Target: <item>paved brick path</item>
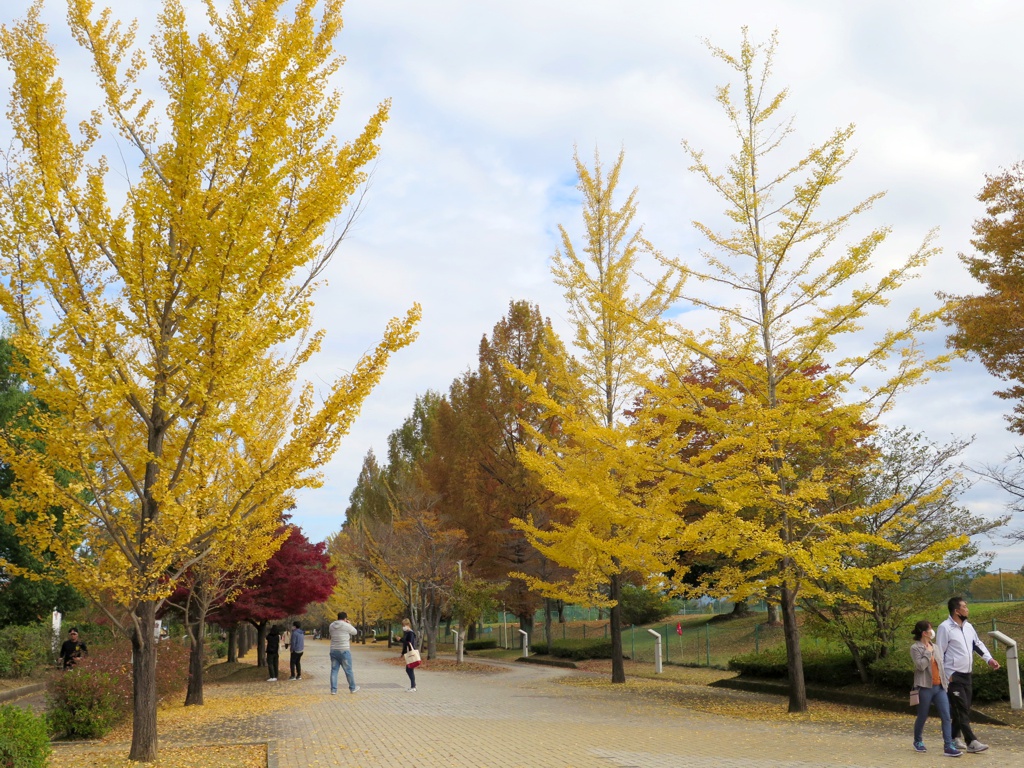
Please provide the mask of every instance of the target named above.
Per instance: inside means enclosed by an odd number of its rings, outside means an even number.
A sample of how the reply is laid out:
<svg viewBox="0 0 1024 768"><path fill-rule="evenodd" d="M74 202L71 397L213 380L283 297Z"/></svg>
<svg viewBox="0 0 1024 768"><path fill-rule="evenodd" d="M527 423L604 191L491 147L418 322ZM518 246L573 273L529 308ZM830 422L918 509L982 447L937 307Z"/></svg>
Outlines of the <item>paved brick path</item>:
<svg viewBox="0 0 1024 768"><path fill-rule="evenodd" d="M929 722L927 740L933 751L918 755L910 749L912 718L873 728L805 723L762 723L704 714L662 702L618 695L614 690L551 684L564 670L530 665L513 665L508 671L490 675L420 671L417 693L408 693L404 669L385 663L387 656L380 648L354 647L353 654L358 693L350 695L341 681L339 695L329 695L327 644L308 641L303 660L304 681L267 684L266 695L290 696L295 703L262 724L261 731L275 742L272 754L280 768L343 766L413 766L420 768L475 766L494 768L675 768L679 766L779 768L819 766L901 766L942 761L936 723ZM1024 732L985 725L978 730L992 747L986 754L964 756L960 761L972 767L1024 765Z"/></svg>
<svg viewBox="0 0 1024 768"><path fill-rule="evenodd" d="M417 676L418 692L410 694L404 668L385 662L397 656L397 650L357 646L352 651L359 693L349 694L342 675L337 696L329 694L329 664L327 642L308 640L303 660L303 682L208 685L207 702L222 697L283 697L285 706L268 715L256 707L187 733L161 733L162 747L230 743L270 742L270 768L329 768L333 767L484 768L778 768L926 766L947 762L941 755L937 721L931 719L925 736L931 751L920 755L911 750L912 716L886 720L874 725L752 721L702 713L662 701L641 698L636 691L554 684L567 670L533 665L505 665L499 674L477 674L420 670ZM977 728L990 751L960 758L961 768L1024 766L1024 731L985 725ZM719 689L714 694L744 702L760 702L762 695ZM42 693L18 701L21 705L42 705ZM113 753L127 751L126 743L102 748Z"/></svg>

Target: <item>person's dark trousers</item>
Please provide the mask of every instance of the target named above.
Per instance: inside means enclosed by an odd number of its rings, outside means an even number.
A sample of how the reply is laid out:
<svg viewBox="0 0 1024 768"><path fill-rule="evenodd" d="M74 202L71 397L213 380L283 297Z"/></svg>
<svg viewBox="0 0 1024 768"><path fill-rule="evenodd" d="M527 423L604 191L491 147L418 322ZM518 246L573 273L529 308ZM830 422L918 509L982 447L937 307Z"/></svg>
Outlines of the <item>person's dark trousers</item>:
<svg viewBox="0 0 1024 768"><path fill-rule="evenodd" d="M301 678L301 660L302 652L291 652L290 657L290 676L294 678Z"/></svg>
<svg viewBox="0 0 1024 768"><path fill-rule="evenodd" d="M268 678L278 678L278 671L279 653L272 653L268 652L266 656L268 668Z"/></svg>
<svg viewBox="0 0 1024 768"><path fill-rule="evenodd" d="M952 733L953 738L960 736L969 746L976 738L971 728L969 715L972 701L972 675L968 673L961 673L955 672L950 678L948 688L948 695L951 707Z"/></svg>

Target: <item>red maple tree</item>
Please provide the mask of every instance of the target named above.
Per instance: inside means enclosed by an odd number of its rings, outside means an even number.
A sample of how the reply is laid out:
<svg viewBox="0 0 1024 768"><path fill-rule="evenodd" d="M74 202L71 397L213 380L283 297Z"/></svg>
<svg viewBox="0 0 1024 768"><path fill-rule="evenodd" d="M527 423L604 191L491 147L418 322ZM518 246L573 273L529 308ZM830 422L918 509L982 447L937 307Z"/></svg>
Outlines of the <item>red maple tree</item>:
<svg viewBox="0 0 1024 768"><path fill-rule="evenodd" d="M269 623L291 616L302 614L309 604L322 602L330 596L337 581L332 570L324 541L314 544L309 541L298 526L287 526L291 533L275 555L268 561L266 569L230 603L211 611L208 620L223 627L230 628L242 622L248 622L257 629L258 667L266 666L264 640Z"/></svg>

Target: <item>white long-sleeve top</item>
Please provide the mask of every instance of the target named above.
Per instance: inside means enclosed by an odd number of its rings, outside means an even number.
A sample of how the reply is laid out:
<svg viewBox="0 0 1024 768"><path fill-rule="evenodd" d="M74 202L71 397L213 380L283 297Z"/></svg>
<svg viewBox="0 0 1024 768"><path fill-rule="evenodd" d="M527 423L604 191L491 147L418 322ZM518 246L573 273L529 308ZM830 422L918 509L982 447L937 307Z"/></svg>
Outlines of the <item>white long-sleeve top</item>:
<svg viewBox="0 0 1024 768"><path fill-rule="evenodd" d="M982 642L973 626L966 619L960 626L950 616L946 621L942 622L936 630L935 644L942 656L944 669L948 675L956 672L970 674L973 668L973 649L977 648L987 663L992 657L986 646Z"/></svg>
<svg viewBox="0 0 1024 768"><path fill-rule="evenodd" d="M347 621L340 619L331 623L329 628L330 640L330 650L350 650L350 638L358 634L358 629Z"/></svg>

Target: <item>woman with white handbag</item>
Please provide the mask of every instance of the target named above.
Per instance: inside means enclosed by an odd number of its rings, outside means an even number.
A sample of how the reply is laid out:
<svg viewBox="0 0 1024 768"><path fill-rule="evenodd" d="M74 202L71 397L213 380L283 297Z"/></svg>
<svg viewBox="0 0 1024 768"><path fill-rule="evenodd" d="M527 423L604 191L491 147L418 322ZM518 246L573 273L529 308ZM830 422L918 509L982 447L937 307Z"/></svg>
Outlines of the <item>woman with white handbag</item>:
<svg viewBox="0 0 1024 768"><path fill-rule="evenodd" d="M402 647L401 652L406 662L406 671L409 678L411 686L408 692L416 692L415 667L419 666L421 662L419 651L416 648L416 635L412 628L410 620L407 618L402 620Z"/></svg>
<svg viewBox="0 0 1024 768"><path fill-rule="evenodd" d="M947 691L950 680L943 667L942 654L938 652L934 643L935 631L927 620L921 620L916 624L912 633L915 640L910 649L911 658L914 664L914 687L911 692L912 706L916 697L917 715L914 727L914 749L919 752L927 751L923 742L923 728L928 718L930 707L934 703L940 716L944 745L943 755L949 757L960 757L962 753L954 744L951 732L951 714Z"/></svg>

